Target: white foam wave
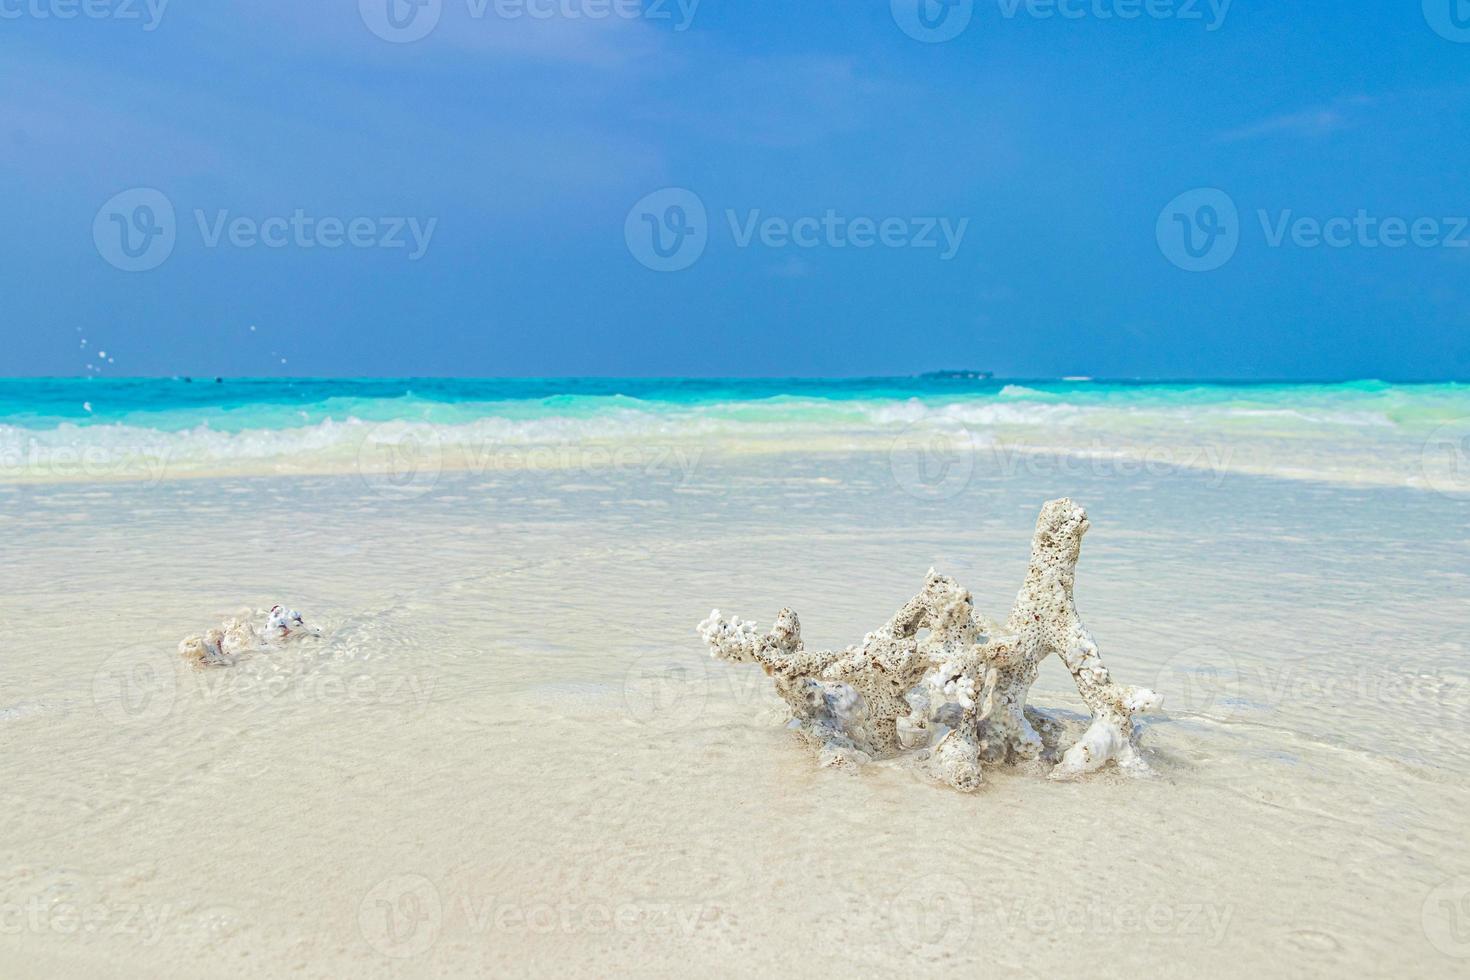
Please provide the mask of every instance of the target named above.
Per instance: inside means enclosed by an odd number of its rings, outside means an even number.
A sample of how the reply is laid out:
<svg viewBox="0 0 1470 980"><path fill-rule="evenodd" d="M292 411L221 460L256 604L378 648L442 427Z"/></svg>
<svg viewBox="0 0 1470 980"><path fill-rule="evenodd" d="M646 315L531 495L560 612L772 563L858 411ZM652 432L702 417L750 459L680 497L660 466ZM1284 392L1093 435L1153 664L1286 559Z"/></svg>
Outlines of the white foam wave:
<svg viewBox="0 0 1470 980"><path fill-rule="evenodd" d="M1035 390L1008 385L1004 399L839 401L791 398L685 405L659 405L628 399L592 410L541 408L538 415L487 414L441 423L409 418L377 422L352 415L295 425L226 431L203 424L173 432L132 424L60 424L46 430L0 425L0 482L154 480L217 474L279 474L393 471L408 457L446 469L542 467L595 465L672 447L696 447L701 451L888 451L904 433L916 430L967 436L971 444L1094 457L1196 458L1202 446L1225 469L1294 477L1414 486L1424 437L1405 430L1382 412L1254 405L1237 402L1034 401Z"/></svg>

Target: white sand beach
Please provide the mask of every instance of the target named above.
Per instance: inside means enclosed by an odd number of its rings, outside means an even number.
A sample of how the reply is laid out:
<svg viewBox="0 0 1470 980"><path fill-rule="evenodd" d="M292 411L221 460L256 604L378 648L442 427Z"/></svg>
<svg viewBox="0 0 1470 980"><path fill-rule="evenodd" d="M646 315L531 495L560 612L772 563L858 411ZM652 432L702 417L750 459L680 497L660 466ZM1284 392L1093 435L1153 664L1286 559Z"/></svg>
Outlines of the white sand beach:
<svg viewBox="0 0 1470 980"><path fill-rule="evenodd" d="M942 978L952 980L1470 980L1470 197L1470 0L1236 3L1232 0L889 0L830 4L644 0L0 0L0 163L7 207L0 242L0 980L598 980Z"/></svg>
<svg viewBox="0 0 1470 980"><path fill-rule="evenodd" d="M1464 976L1467 941L1470 673L1466 666L1466 513L1460 500L1420 489L1349 486L1039 456L1005 474L980 457L962 485L913 486L888 454L707 454L691 469L651 466L443 473L402 493L355 475L0 486L7 588L0 592L0 973L9 976L556 976L982 972L1223 977L1375 975ZM1141 739L1156 777L1136 780L1111 771L1063 784L992 767L980 792L963 795L881 762L855 772L823 770L781 725L781 705L758 669L709 660L693 628L714 604L767 624L783 604L799 609L809 643L844 646L893 613L933 566L970 586L981 609L1002 615L1016 593L1038 504L1064 492L1092 517L1078 572L1077 599L1115 676L1166 696ZM193 670L174 651L179 639L245 607L287 601L325 629L324 639L218 670ZM1086 712L1055 657L1045 664L1031 702L1078 726Z"/></svg>

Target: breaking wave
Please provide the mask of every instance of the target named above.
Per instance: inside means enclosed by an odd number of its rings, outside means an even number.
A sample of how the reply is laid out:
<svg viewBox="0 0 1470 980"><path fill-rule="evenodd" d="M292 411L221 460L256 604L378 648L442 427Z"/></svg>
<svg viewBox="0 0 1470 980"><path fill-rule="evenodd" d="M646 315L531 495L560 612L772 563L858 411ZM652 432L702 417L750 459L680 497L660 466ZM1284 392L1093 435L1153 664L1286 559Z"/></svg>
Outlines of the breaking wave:
<svg viewBox="0 0 1470 980"><path fill-rule="evenodd" d="M400 388L361 390L384 382L254 382L183 396L167 382L139 382L116 400L102 382L50 382L40 397L21 382L0 382L0 481L155 480L222 474L289 474L373 470L405 452L432 453L447 468L493 459L500 467L556 465L557 450L595 448L615 464L619 455L679 445L714 452L780 452L887 451L898 440L928 433L981 446L1098 457L1150 457L1194 467L1203 454L1214 468L1286 477L1399 486L1431 486L1460 479L1458 469L1470 447L1470 389L1459 385L1162 385L1042 382L972 384L960 392L904 379L866 382L610 382L564 383L565 391L517 390L530 382L466 382L400 383ZM1430 456L1442 472L1425 476Z"/></svg>

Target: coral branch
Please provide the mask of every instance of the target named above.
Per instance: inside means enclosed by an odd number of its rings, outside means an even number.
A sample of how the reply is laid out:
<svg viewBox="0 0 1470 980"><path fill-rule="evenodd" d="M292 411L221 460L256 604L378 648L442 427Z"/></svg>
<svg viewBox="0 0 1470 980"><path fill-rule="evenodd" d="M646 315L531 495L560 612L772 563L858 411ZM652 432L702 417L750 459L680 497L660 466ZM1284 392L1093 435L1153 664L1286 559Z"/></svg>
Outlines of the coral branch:
<svg viewBox="0 0 1470 980"><path fill-rule="evenodd" d="M263 634L248 621L236 618L227 621L220 627L207 630L204 634L187 636L179 645L179 652L188 661L199 667L222 667L235 665L240 659L251 654L268 651L290 640L320 635L320 630L305 624L300 613L276 604L267 612L257 612L256 617L263 620Z"/></svg>
<svg viewBox="0 0 1470 980"><path fill-rule="evenodd" d="M839 730L862 753L881 758L898 754L903 749L897 721L913 711L905 697L935 665L936 657L959 652L973 643L970 594L931 570L923 589L880 628L866 635L862 644L839 651L808 651L802 646L798 616L790 609L782 610L771 632L760 635L754 623L723 619L717 609L698 628L712 655L735 663L759 663L775 681L778 693L792 709L792 718L824 741L830 741L830 730ZM921 640L916 635L926 627L931 632ZM855 697L845 697L838 685L851 691Z"/></svg>
<svg viewBox="0 0 1470 980"><path fill-rule="evenodd" d="M1066 778L1094 770L1113 760L1128 772L1148 769L1138 749L1134 715L1157 707L1162 699L1152 691L1115 685L1076 609L1073 592L1082 538L1089 526L1085 511L1066 498L1046 503L1038 519L1025 581L1003 626L975 612L969 591L930 569L923 590L862 642L843 651L807 651L802 644L798 617L789 608L781 611L771 632L761 635L754 623L722 618L717 610L697 628L712 655L735 663L759 663L773 679L798 728L815 743L826 761L895 757L908 748L928 748L928 772L959 790L973 790L983 783L982 763L1030 763L1042 759L1046 744L1028 718L1026 701L1042 660L1055 651L1067 666L1094 718L1089 729L1063 755L1051 777Z"/></svg>
<svg viewBox="0 0 1470 980"><path fill-rule="evenodd" d="M1124 686L1114 683L1097 653L1096 645L1079 622L1076 643L1060 654L1074 678L1084 701L1093 715L1093 721L1081 738L1069 748L1050 775L1054 779L1065 779L1095 770L1112 760L1125 770L1143 772L1149 768L1137 747L1137 731L1133 719L1133 715L1157 709L1162 704L1162 697L1149 689Z"/></svg>

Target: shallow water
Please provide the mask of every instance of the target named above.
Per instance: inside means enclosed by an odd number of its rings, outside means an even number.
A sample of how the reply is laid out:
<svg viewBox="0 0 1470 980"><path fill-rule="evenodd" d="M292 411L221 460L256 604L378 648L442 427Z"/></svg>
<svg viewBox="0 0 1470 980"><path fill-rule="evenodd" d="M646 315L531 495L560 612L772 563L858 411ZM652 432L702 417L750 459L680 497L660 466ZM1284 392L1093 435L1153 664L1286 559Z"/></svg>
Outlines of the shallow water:
<svg viewBox="0 0 1470 980"><path fill-rule="evenodd" d="M961 480L914 481L902 454L831 451L811 454L705 452L692 467L650 465L442 472L396 485L357 475L0 486L7 586L0 594L0 974L233 976L454 975L479 971L574 975L1009 969L1026 976L1085 970L1092 974L1463 976L1470 950L1470 849L1464 839L1470 769L1466 504L1441 493L1151 467L1133 469L1040 455L1014 470L977 455ZM809 645L853 643L916 591L930 565L957 577L993 615L1004 612L1020 583L1038 504L1064 492L1088 507L1092 522L1078 574L1078 603L1116 677L1163 691L1167 710L1143 735L1157 778L1135 781L1107 773L1070 785L996 768L973 797L930 786L899 764L850 773L819 770L780 723L779 703L758 670L709 661L692 628L713 606L767 623L783 604L799 610ZM185 669L176 642L237 610L283 599L326 628L323 641L209 672ZM1046 662L1032 701L1075 723L1083 710L1064 668Z"/></svg>
<svg viewBox="0 0 1470 980"><path fill-rule="evenodd" d="M1470 385L1362 382L1324 384L1168 383L1002 380L926 376L851 380L539 379L305 379L16 379L0 380L0 482L156 482L184 477L364 473L389 486L428 482L447 469L483 476L528 469L598 470L610 464L687 472L706 454L889 452L895 446L925 454L913 481L954 479L961 471L933 458L959 458L1010 474L1037 467L1037 454L1061 454L1098 471L1192 469L1216 476L1241 473L1351 485L1425 488L1470 497Z"/></svg>

